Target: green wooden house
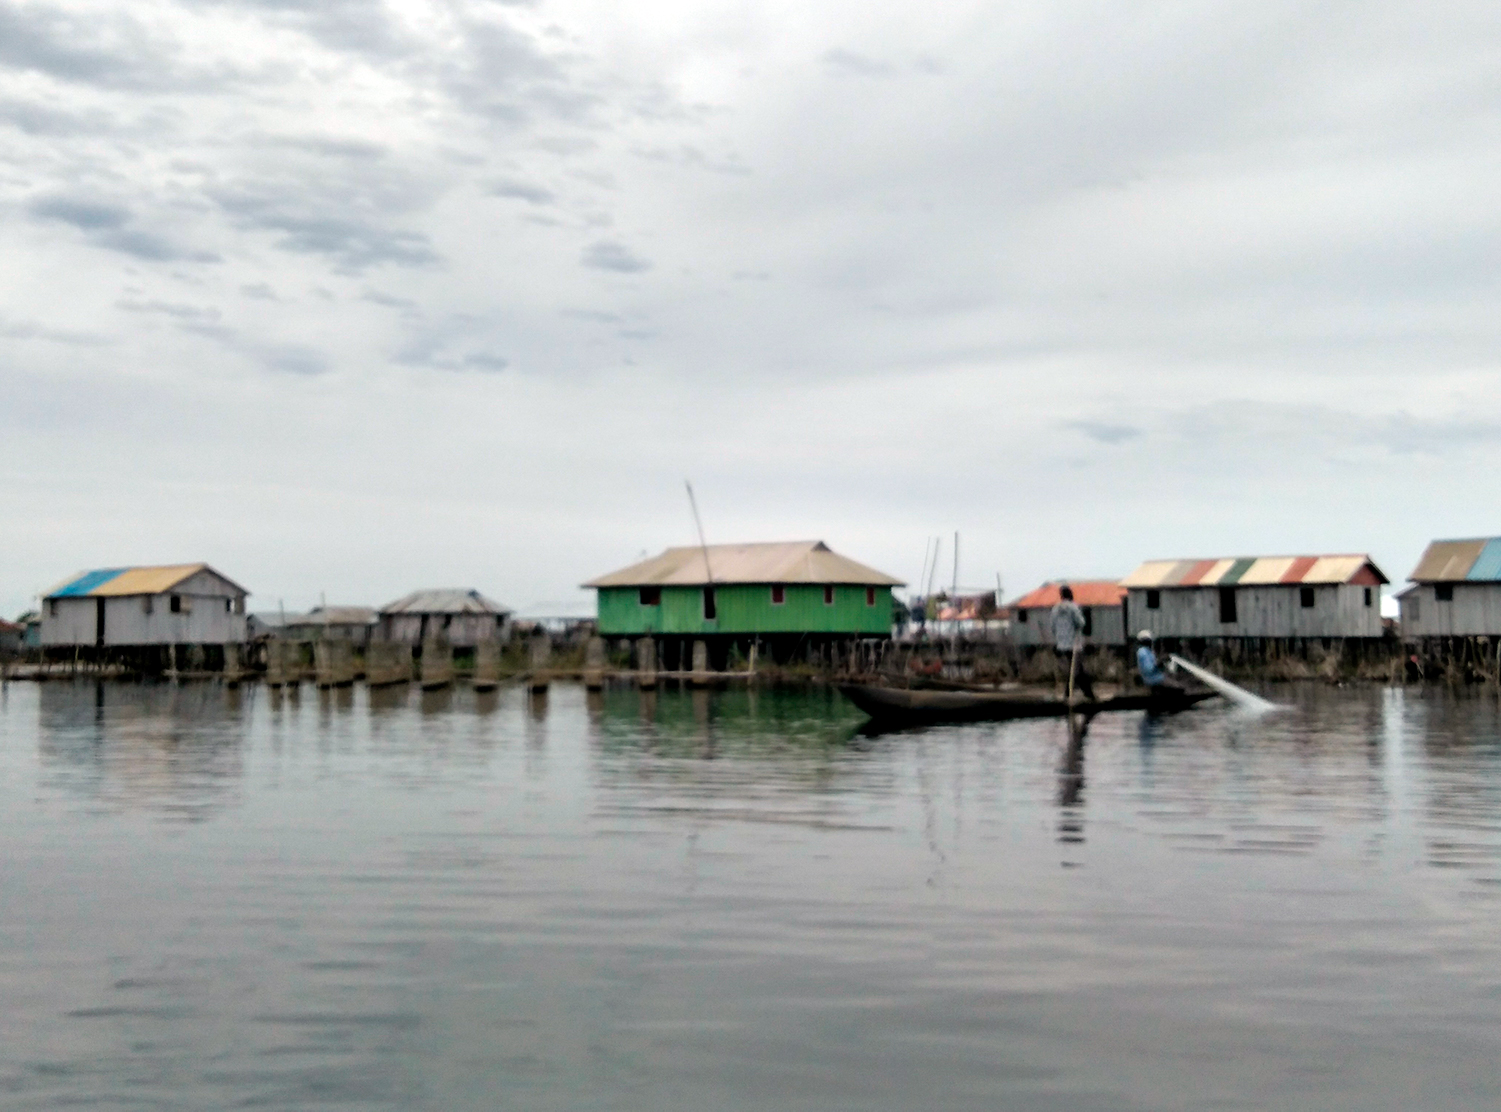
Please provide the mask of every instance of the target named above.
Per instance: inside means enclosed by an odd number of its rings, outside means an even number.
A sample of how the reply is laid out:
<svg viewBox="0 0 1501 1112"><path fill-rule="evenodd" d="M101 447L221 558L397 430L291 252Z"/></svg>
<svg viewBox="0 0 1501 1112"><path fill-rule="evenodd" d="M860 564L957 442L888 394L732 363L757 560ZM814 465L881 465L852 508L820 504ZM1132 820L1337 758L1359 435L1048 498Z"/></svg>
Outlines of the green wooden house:
<svg viewBox="0 0 1501 1112"><path fill-rule="evenodd" d="M668 662L694 640L705 640L717 661L727 655L731 646L757 644L777 659L786 659L803 647L825 645L834 640L890 637L893 611L892 588L903 582L833 552L821 541L674 547L651 559L589 581L582 586L598 590L598 623L601 636L621 638L653 637L660 642Z"/></svg>

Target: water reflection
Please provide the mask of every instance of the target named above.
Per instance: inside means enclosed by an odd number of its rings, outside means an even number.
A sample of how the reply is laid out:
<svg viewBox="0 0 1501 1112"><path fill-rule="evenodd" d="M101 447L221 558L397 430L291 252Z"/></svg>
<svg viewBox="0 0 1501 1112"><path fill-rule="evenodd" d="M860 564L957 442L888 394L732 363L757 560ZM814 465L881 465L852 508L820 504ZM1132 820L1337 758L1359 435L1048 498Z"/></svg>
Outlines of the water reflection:
<svg viewBox="0 0 1501 1112"><path fill-rule="evenodd" d="M859 715L829 691L585 691L562 683L540 702L522 691L421 693L409 686L324 693L193 685L55 685L0 688L0 818L7 917L0 938L0 1087L20 1108L134 1102L144 1107L659 1108L1182 1108L1207 1091L1226 1107L1460 1108L1497 1106L1495 1001L1500 995L1501 717L1494 702L1378 689L1284 691L1293 713L1254 721L1222 711L957 726L866 737Z"/></svg>

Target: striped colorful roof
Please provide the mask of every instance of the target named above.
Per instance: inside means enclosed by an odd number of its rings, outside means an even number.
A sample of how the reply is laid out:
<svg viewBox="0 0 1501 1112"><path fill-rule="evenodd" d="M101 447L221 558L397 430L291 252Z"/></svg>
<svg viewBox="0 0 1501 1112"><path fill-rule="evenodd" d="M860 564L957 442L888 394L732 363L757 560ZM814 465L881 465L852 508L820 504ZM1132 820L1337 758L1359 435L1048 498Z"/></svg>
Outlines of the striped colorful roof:
<svg viewBox="0 0 1501 1112"><path fill-rule="evenodd" d="M1127 588L1148 588L1274 585L1340 584L1358 583L1381 584L1389 581L1367 554L1237 557L1146 561L1120 583Z"/></svg>
<svg viewBox="0 0 1501 1112"><path fill-rule="evenodd" d="M1468 539L1434 541L1430 543L1409 579L1418 582L1471 581L1501 581L1501 538L1474 538Z"/></svg>
<svg viewBox="0 0 1501 1112"><path fill-rule="evenodd" d="M1061 601L1060 588L1066 583L1074 592L1074 601L1081 606L1120 606L1126 595L1126 589L1116 580L1062 580L1048 582L1010 603L1009 609L1049 608Z"/></svg>
<svg viewBox="0 0 1501 1112"><path fill-rule="evenodd" d="M148 566L102 569L80 573L59 584L44 594L43 598L88 597L111 597L158 594L168 591L192 576L206 570L242 592L239 586L204 563L182 565Z"/></svg>

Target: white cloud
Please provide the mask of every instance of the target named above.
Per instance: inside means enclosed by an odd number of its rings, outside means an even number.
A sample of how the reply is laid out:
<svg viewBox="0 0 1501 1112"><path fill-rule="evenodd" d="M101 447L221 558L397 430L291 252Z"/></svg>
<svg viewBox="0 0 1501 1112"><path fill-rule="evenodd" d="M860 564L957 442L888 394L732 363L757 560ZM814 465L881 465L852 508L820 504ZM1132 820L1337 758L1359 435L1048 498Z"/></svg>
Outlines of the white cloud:
<svg viewBox="0 0 1501 1112"><path fill-rule="evenodd" d="M1489 5L1373 3L1354 9L1204 1L1165 9L1037 3L884 10L851 3L736 5L725 2L339 3L0 0L0 367L0 516L12 540L0 614L79 565L211 557L262 595L378 601L424 583L469 582L515 604L566 596L578 579L688 535L678 485L692 474L716 538L822 536L866 561L915 577L926 536L961 529L974 583L1124 571L1147 555L1370 547L1399 576L1430 535L1495 531L1464 493L1497 458L1501 124Z"/></svg>

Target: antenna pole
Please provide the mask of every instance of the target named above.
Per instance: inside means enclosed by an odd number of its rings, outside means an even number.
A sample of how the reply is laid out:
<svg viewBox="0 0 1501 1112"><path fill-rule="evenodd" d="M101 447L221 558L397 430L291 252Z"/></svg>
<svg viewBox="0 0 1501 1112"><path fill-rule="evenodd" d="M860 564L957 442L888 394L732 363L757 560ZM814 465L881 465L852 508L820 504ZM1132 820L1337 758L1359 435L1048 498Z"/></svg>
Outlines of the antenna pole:
<svg viewBox="0 0 1501 1112"><path fill-rule="evenodd" d="M702 550L705 563L706 577L709 584L713 585L712 570L710 564L709 555L698 509L691 482L685 479L685 484Z"/></svg>

